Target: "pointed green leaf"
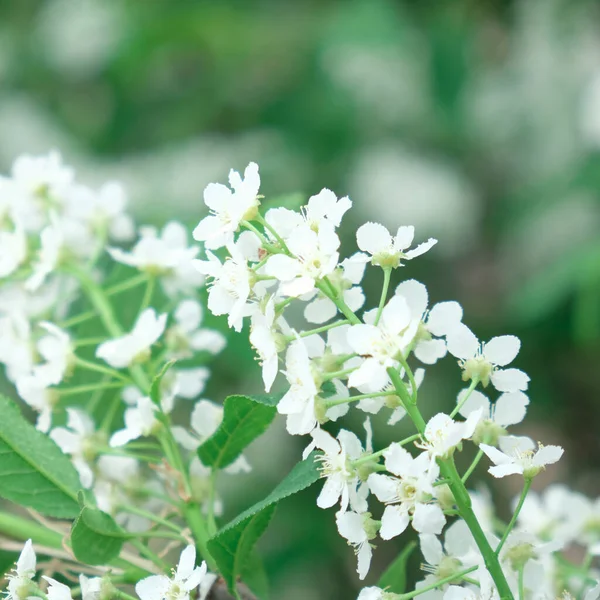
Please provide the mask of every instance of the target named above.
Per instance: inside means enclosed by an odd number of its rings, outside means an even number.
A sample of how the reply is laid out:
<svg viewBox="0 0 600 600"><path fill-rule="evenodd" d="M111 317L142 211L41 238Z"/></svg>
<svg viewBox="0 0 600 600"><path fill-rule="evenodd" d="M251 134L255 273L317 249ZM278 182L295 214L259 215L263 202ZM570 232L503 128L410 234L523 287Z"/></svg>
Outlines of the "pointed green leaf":
<svg viewBox="0 0 600 600"><path fill-rule="evenodd" d="M198 448L198 456L203 464L214 469L222 469L232 463L252 441L264 433L274 418L276 413L275 405L268 402L274 402L271 397L263 396L252 397L238 395L225 398L223 420L215 433Z"/></svg>
<svg viewBox="0 0 600 600"><path fill-rule="evenodd" d="M234 587L237 576L244 572L251 557L251 552L254 546L267 527L279 502L289 496L299 492L316 482L320 476L314 452L307 459L297 464L283 481L264 499L242 513L213 537L208 543L208 548L211 554L216 561L222 576L228 584L230 590L234 592Z"/></svg>
<svg viewBox="0 0 600 600"><path fill-rule="evenodd" d="M407 564L409 559L416 547L416 542L412 541L404 547L398 556L385 571L377 584L380 588L393 593L402 594L405 592L407 581Z"/></svg>
<svg viewBox="0 0 600 600"><path fill-rule="evenodd" d="M111 516L94 507L84 506L78 517L73 524L71 532L71 546L76 558L83 563L93 565L105 564L118 557L125 540L130 536L118 526Z"/></svg>
<svg viewBox="0 0 600 600"><path fill-rule="evenodd" d="M15 403L0 395L0 496L15 503L31 508L45 515L60 518L75 518L79 512L77 493L81 486L78 475L68 458L48 436L42 433L24 419Z"/></svg>

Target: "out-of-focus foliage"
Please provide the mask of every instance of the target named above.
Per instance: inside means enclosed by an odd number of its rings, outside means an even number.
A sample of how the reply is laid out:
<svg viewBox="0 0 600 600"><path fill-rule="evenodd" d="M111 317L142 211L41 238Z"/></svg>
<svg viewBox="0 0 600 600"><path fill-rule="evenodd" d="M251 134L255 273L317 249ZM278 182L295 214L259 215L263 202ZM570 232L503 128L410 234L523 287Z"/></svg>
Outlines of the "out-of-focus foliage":
<svg viewBox="0 0 600 600"><path fill-rule="evenodd" d="M531 413L539 429L554 428L551 437L566 446L571 483L593 493L600 439L600 380L596 366L600 352L600 7L593 1L543 0L428 2L382 0L256 1L23 0L0 2L0 164L5 171L16 154L59 148L92 181L118 177L127 185L140 222L185 216L192 225L200 219L202 189L210 180L222 180L230 166L241 168L251 159L260 163L266 189L311 194L326 186L351 196L360 219L382 221L387 225L414 224L422 237L437 236L441 241L424 262L427 274L408 267L400 275L426 279L435 297L460 299L482 339L498 333L517 333L524 341L523 369L532 375ZM265 544L267 570L274 583L273 598L351 598L354 567L329 515L315 511L310 489L277 513ZM287 472L301 450L277 428L265 445L258 445L252 458L264 489L232 490L228 502L232 516L255 502ZM257 368L241 336L233 336L207 391L217 401L232 393L256 391ZM447 378L429 382L422 396L433 404L443 394L455 394L460 387L453 365L447 361ZM382 443L401 434L376 422ZM384 561L373 569L374 582L386 567Z"/></svg>

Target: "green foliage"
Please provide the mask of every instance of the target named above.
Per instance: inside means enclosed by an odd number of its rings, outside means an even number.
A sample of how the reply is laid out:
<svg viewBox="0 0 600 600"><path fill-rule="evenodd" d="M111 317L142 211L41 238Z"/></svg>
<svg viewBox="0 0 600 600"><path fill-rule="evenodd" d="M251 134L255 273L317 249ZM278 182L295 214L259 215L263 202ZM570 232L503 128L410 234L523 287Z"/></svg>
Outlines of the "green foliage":
<svg viewBox="0 0 600 600"><path fill-rule="evenodd" d="M83 506L79 515L73 524L71 531L71 546L76 558L83 563L94 565L106 564L118 556L125 540L129 536L117 524L110 515L92 506L88 506L84 495L80 494L79 498Z"/></svg>
<svg viewBox="0 0 600 600"><path fill-rule="evenodd" d="M381 577L377 585L381 588L394 593L401 594L406 591L407 579L407 563L416 547L416 542L412 541L406 545L397 557L386 570Z"/></svg>
<svg viewBox="0 0 600 600"><path fill-rule="evenodd" d="M33 509L45 515L60 518L76 518L78 511L77 493L80 486L79 477L67 456L63 454L53 441L25 420L16 405L6 397L0 396L0 483L0 495L8 500Z"/></svg>
<svg viewBox="0 0 600 600"><path fill-rule="evenodd" d="M18 553L0 550L0 580L2 576L12 570L18 558Z"/></svg>
<svg viewBox="0 0 600 600"><path fill-rule="evenodd" d="M228 584L229 588L233 591L237 576L245 572L254 546L267 527L279 502L287 497L299 492L314 484L320 476L314 453L305 460L300 462L292 469L288 475L267 497L242 513L208 542L209 551L216 561L222 576Z"/></svg>
<svg viewBox="0 0 600 600"><path fill-rule="evenodd" d="M222 422L216 432L198 448L198 455L203 464L214 469L221 469L231 464L251 442L264 433L276 415L276 396L248 396L236 395L227 397L224 404L224 414Z"/></svg>

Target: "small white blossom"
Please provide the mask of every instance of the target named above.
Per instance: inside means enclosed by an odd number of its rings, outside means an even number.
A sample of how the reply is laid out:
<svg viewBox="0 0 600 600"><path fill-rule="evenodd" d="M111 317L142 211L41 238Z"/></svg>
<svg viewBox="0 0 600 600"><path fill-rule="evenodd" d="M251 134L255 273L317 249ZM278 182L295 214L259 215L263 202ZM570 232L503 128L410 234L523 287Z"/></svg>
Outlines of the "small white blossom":
<svg viewBox="0 0 600 600"><path fill-rule="evenodd" d="M137 399L135 406L126 409L124 414L125 428L117 431L111 437L109 443L111 447L118 447L123 446L130 442L143 436L148 436L153 434L161 425L156 416L159 407L148 397L142 396Z"/></svg>
<svg viewBox="0 0 600 600"><path fill-rule="evenodd" d="M200 328L203 318L203 307L197 300L188 299L181 302L174 311L174 319L176 324L167 329L166 336L171 358L192 358L195 352L203 351L212 354L218 354L225 348L226 340L222 333L215 330Z"/></svg>
<svg viewBox="0 0 600 600"><path fill-rule="evenodd" d="M32 584L32 580L36 573L36 555L31 540L27 540L16 563L15 569L7 575L8 583L8 593L5 600L27 600L33 596L34 588Z"/></svg>
<svg viewBox="0 0 600 600"><path fill-rule="evenodd" d="M227 245L230 256L222 263L212 252L207 251L208 261L196 260L195 265L199 272L212 278L209 285L208 308L215 315L228 315L228 325L240 333L243 323L243 318L249 315L250 311L247 304L251 293L256 283L256 275L248 265L249 254L256 250L258 242L253 234L249 232L243 232L236 243ZM256 240L251 244L247 243L251 240Z"/></svg>
<svg viewBox="0 0 600 600"><path fill-rule="evenodd" d="M359 513L352 511L345 512L341 511L336 514L336 523L340 535L346 539L350 545L354 547L358 561L357 572L361 581L365 578L369 571L372 555L372 548L370 542L376 535L376 529L370 513Z"/></svg>
<svg viewBox="0 0 600 600"><path fill-rule="evenodd" d="M292 231L286 242L287 246L293 256L289 256L285 254L277 254L270 257L265 266L265 274L274 277L281 282L280 293L285 296L299 296L312 292L315 288L316 282L334 271L337 266L339 258L338 248L340 244L340 240L332 227L323 225L317 233L305 225L301 225Z"/></svg>
<svg viewBox="0 0 600 600"><path fill-rule="evenodd" d="M364 261L357 259L358 253L340 262L339 267L329 277L334 287L342 291L342 297L347 306L353 311L359 310L365 302L364 292L359 285L362 280L366 266ZM305 306L304 317L309 323L322 324L335 317L338 311L335 303L319 291L314 298Z"/></svg>
<svg viewBox="0 0 600 600"><path fill-rule="evenodd" d="M482 409L480 408L470 414L466 421L462 422L455 421L448 415L444 413L438 413L428 421L424 433L424 439L418 446L427 450L432 458L441 457L448 457L456 446L461 443L463 439L469 439L473 434L475 429L481 418L482 413Z"/></svg>
<svg viewBox="0 0 600 600"><path fill-rule="evenodd" d="M353 325L348 330L348 343L357 354L366 357L358 369L351 374L348 381L349 386L358 388L362 392L368 393L380 391L390 382L386 368L391 367L397 368L398 364L397 357L399 353L404 352L413 339L417 329L417 324L411 317L411 313L406 301L401 296L394 296L383 309L379 323L374 325L375 311L369 311L365 316L366 324Z"/></svg>
<svg viewBox="0 0 600 600"><path fill-rule="evenodd" d="M287 415L286 426L289 433L293 435L302 435L310 433L316 426L318 421L315 408L315 400L318 393L318 389L314 380L307 348L303 340L296 340L289 345L286 355L286 369L284 373L290 385L289 389L278 404L277 409L280 414Z"/></svg>
<svg viewBox="0 0 600 600"><path fill-rule="evenodd" d="M448 351L460 360L459 364L463 370L462 380L466 381L477 378L485 388L491 382L498 391L505 392L524 391L528 386L529 378L523 371L514 368L506 369L500 369L513 361L520 349L520 340L515 336L508 335L495 337L486 343L481 343L469 328L462 323L446 335Z"/></svg>
<svg viewBox="0 0 600 600"><path fill-rule="evenodd" d="M265 391L269 392L277 375L278 369L278 359L279 347L281 336L278 335L276 314L274 297L271 297L262 310L257 310L252 313L249 340L253 347L257 351L262 369L262 374Z"/></svg>
<svg viewBox="0 0 600 600"><path fill-rule="evenodd" d="M190 293L203 283L203 278L194 265L194 261L200 249L196 246L188 247L187 232L184 226L180 222L172 221L165 226L160 234L154 227L141 227L141 237L130 252L126 252L118 248L108 248L109 253L115 261L131 266L153 275L158 275L164 290L171 297L176 296L180 293Z"/></svg>
<svg viewBox="0 0 600 600"><path fill-rule="evenodd" d="M402 226L398 228L396 236L392 237L387 229L381 224L369 222L359 228L356 235L358 246L363 252L367 252L369 256L365 257L365 261L371 260L372 264L388 267L399 267L403 260L410 260L423 254L436 244L437 240L431 238L413 249L409 250L414 238L414 226Z"/></svg>
<svg viewBox="0 0 600 600"><path fill-rule="evenodd" d="M231 170L229 176L230 189L219 183L210 183L204 190L204 202L210 210L211 214L200 221L194 230L193 235L195 240L204 242L207 249L216 249L230 244L233 240L233 234L237 231L242 220L252 220L256 215L256 211L259 205L258 193L260 185L259 169L257 163L252 162L246 167L243 180L237 171Z"/></svg>
<svg viewBox="0 0 600 600"><path fill-rule="evenodd" d="M111 366L115 368L124 368L129 366L135 361L147 357L151 347L161 336L164 332L168 315L164 313L158 316L153 308L146 308L139 316L131 332L119 338L107 341L99 345L96 351L96 356L104 360Z"/></svg>
<svg viewBox="0 0 600 600"><path fill-rule="evenodd" d="M494 477L499 478L514 474L520 474L528 478L533 477L547 465L556 463L561 457L564 451L560 446L551 445L547 446L540 445L536 452L535 444L530 438L522 436L506 436L499 439L500 450L485 444L480 444L480 447L496 466L489 467L489 471Z"/></svg>
<svg viewBox="0 0 600 600"><path fill-rule="evenodd" d="M81 483L84 488L91 488L93 481L93 472L89 464L89 454L93 448L93 437L95 433L95 428L94 423L89 415L83 411L79 409L71 407L67 407L67 427L55 427L50 433L50 437L61 449L66 454L70 455L72 462L79 474Z"/></svg>
<svg viewBox="0 0 600 600"><path fill-rule="evenodd" d="M373 586L367 588L363 588L359 594L357 600L386 600L392 596L386 593L380 588Z"/></svg>
<svg viewBox="0 0 600 600"><path fill-rule="evenodd" d="M14 231L0 231L0 278L4 278L14 273L25 260L27 253L27 240L23 228L19 226L15 226Z"/></svg>
<svg viewBox="0 0 600 600"><path fill-rule="evenodd" d="M383 539L390 539L399 535L407 528L412 518L412 527L420 533L440 534L445 523L446 519L440 506L432 502L434 495L433 483L439 474L438 464L432 461L426 452L414 458L402 447L394 443L385 452L385 466L395 477L374 473L368 476L368 485L379 500L387 505L383 514L380 535Z"/></svg>
<svg viewBox="0 0 600 600"><path fill-rule="evenodd" d="M181 554L178 566L172 578L162 575L153 575L139 581L135 586L136 592L142 600L163 600L167 598L171 600L189 600L191 592L196 589L207 575L207 567L204 561L200 567L195 567L196 557L196 551L194 546L190 545L185 548Z"/></svg>
<svg viewBox="0 0 600 600"><path fill-rule="evenodd" d="M62 249L65 243L64 234L55 222L47 227L41 232L40 237L41 246L40 247L37 260L33 266L33 273L27 280L25 284L26 291L35 292L43 285L47 278L55 269L58 265Z"/></svg>
<svg viewBox="0 0 600 600"><path fill-rule="evenodd" d="M365 512L367 508L365 494L368 490L367 486L361 484L356 470L352 465L352 461L358 459L364 452L359 438L353 433L342 429L338 434L337 439L322 429L315 429L311 433L316 447L322 450L323 454L317 457L321 464L321 477L327 478L317 500L317 505L321 508L330 508L340 501L340 512L345 512L349 506L357 512Z"/></svg>
<svg viewBox="0 0 600 600"><path fill-rule="evenodd" d="M428 312L428 293L426 287L421 283L415 280L407 280L397 286L395 294L404 298L409 306L413 319L417 319L419 323L413 346L413 353L420 361L426 364L434 364L446 355L447 350L445 341L440 338L457 327L461 323L463 312L461 306L456 302L451 301L437 303Z"/></svg>
<svg viewBox="0 0 600 600"><path fill-rule="evenodd" d="M104 580L99 577L89 578L82 574L79 577L82 600L101 600L104 585Z"/></svg>
<svg viewBox="0 0 600 600"><path fill-rule="evenodd" d="M59 582L52 578L47 576L42 577L49 583L49 587L47 591L47 596L48 600L72 600L71 592L70 588L66 585Z"/></svg>

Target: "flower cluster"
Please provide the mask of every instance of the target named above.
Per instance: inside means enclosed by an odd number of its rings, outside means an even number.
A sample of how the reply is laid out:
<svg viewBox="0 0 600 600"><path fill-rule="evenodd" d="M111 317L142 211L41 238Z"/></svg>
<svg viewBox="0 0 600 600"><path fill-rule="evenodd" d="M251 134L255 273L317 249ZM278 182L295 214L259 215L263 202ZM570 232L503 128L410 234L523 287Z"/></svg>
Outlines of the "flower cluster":
<svg viewBox="0 0 600 600"><path fill-rule="evenodd" d="M135 548L149 575L131 582L141 600L182 600L207 595L216 577L197 565L193 540L212 570L219 568L205 547L223 507L216 489L216 471L198 450L218 429L226 414L222 406L201 397L209 374L206 361L223 350L227 340L221 332L205 327L199 290L207 280L208 309L239 333L245 326L261 367L265 392L282 385L284 393L271 398L291 435L306 437L303 459L316 465L324 482L316 504L323 509L335 507L338 532L356 552L359 579L369 574L374 547L413 529L419 536L424 576L407 598L424 595L449 599L552 598L567 592L594 600L600 593L592 584L600 575L591 566L600 552L600 510L595 502L559 486L539 496L529 492L535 476L562 457L562 447L542 444L508 430L525 419L529 376L511 365L520 350L519 338L506 334L481 343L463 321L463 310L456 301L430 302L427 286L410 277L410 263L435 247L434 238L415 244L415 228L401 225L393 234L380 224L367 222L356 231L356 248L343 254L338 230L352 201L324 188L298 210L271 208L262 214L259 167L251 162L242 174L231 170L228 185L210 183L203 195L209 214L198 223L190 243L184 226L173 221L161 229L141 227L136 238L133 221L124 211L125 194L113 183L95 192L76 182L72 171L53 153L43 158L23 157L15 162L11 177L0 180L0 359L20 398L39 414L37 425L70 458L86 494L130 536L172 538L174 546L185 546L177 569L166 577L164 559L141 542ZM37 597L69 600L71 590L45 570L41 583L35 583L36 559L29 541L8 581L9 600ZM486 460L492 477L520 476L524 486L507 524L496 517L486 493L467 490L468 479L480 462ZM444 359L457 362L457 386L449 411L434 413L419 395L428 370ZM382 415L391 428L402 420L412 423L414 434L376 450L370 421ZM84 600L110 597L116 590L110 576L82 577L79 583ZM367 267L381 271L382 287L378 304L368 309L361 283ZM359 600L407 600L400 590L369 586L360 591ZM133 305L139 308L124 325L112 299L137 292L146 286ZM361 412L365 435L333 426L353 408ZM221 470L231 474L247 473L251 467L240 450ZM474 447L473 462L461 476L454 457ZM573 562L564 550L575 544L585 548L584 564ZM106 333L96 338L82 333L95 319ZM392 288L392 281L406 271L409 276ZM86 301L92 308L73 315ZM114 245L129 240L128 251Z"/></svg>
<svg viewBox="0 0 600 600"><path fill-rule="evenodd" d="M310 436L304 459L315 449L324 485L316 503L322 508L337 506L336 521L340 535L356 550L360 579L368 575L375 539L390 540L412 527L419 535L426 576L417 586L417 594L439 593L452 598L537 595L540 589L550 597L586 583L580 577L565 587L562 547L555 537L542 537L524 522L529 504L518 501L511 524L482 517L493 509L464 486L470 474L485 455L492 461L488 471L496 478L517 474L523 478L525 500L533 478L545 467L558 461L564 451L559 446L536 444L527 437L511 435L508 428L523 421L530 400L526 394L530 377L511 365L520 350L519 338L506 334L481 343L463 321L463 310L456 301L442 301L431 306L426 286L409 277L388 294L393 274L433 248L437 241L432 238L413 247L415 228L403 225L393 235L383 225L368 222L356 231L357 250L343 258L337 230L352 203L325 188L298 211L274 207L261 214L257 166L250 164L243 179L231 175L231 189L208 186L204 200L213 213L198 224L195 239L206 242L206 260L197 260L198 269L208 277L210 311L217 315L227 315L229 326L238 331L248 322L250 341L261 365L265 390L270 392L280 371L288 389L277 405L290 434ZM417 397L427 369L448 356L455 358L467 388L457 390L456 400L448 413L432 414L427 422L420 413L428 410ZM408 416L416 426L416 434L374 452L369 418L387 410L390 426ZM353 406L366 414L366 442L343 428L333 437L327 424L343 417ZM365 295L360 286L367 265L382 270L383 286L378 306L364 310ZM464 449L467 441L479 449L469 470L461 478L456 469L453 457ZM393 599L396 593L370 586L361 592L360 600ZM585 525L561 524L574 541L582 542ZM297 315L300 304L306 325L296 324L289 315ZM575 501L560 505L569 514ZM486 395L491 387L498 392L493 400ZM591 544L592 555L600 546ZM226 254L213 253L222 247Z"/></svg>

